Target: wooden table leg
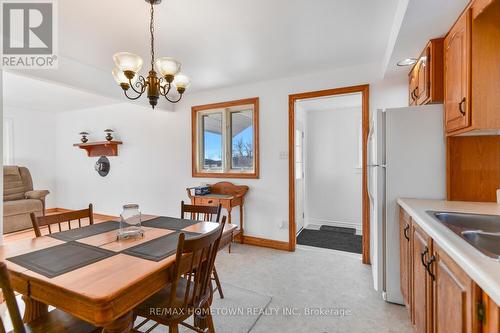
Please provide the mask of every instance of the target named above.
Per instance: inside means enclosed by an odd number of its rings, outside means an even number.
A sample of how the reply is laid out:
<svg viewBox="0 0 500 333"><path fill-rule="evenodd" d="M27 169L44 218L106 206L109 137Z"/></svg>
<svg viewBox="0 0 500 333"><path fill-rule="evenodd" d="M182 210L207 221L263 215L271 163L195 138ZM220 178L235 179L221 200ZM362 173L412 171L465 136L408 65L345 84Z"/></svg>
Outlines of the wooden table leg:
<svg viewBox="0 0 500 333"><path fill-rule="evenodd" d="M24 295L23 294L22 298L25 304L25 309L23 318L23 322L25 323L29 323L42 316L47 314L48 312L48 305L45 304L35 300L28 296Z"/></svg>
<svg viewBox="0 0 500 333"><path fill-rule="evenodd" d="M228 215L228 224L231 224L232 219L231 216L231 207L230 205L227 209ZM233 237L231 233L231 240L228 247L229 253L231 253L231 246L233 241Z"/></svg>
<svg viewBox="0 0 500 333"><path fill-rule="evenodd" d="M240 230L241 236L243 236L244 230L244 226L243 209L243 202L240 206Z"/></svg>
<svg viewBox="0 0 500 333"><path fill-rule="evenodd" d="M132 331L133 325L133 313L134 312L130 311L123 316L115 320L110 324L104 327L102 333L128 333Z"/></svg>

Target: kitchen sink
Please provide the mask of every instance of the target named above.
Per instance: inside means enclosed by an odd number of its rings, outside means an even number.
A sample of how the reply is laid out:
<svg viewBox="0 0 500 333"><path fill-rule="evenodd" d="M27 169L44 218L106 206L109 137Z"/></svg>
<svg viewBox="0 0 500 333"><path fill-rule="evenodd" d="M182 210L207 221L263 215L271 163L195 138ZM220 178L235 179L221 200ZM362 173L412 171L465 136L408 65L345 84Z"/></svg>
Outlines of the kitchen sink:
<svg viewBox="0 0 500 333"><path fill-rule="evenodd" d="M465 239L472 245L488 256L495 258L500 258L500 233L488 233L476 231L465 231L461 233Z"/></svg>
<svg viewBox="0 0 500 333"><path fill-rule="evenodd" d="M482 253L494 259L500 260L500 216L496 215L471 214L465 213L428 211L428 214L435 218Z"/></svg>
<svg viewBox="0 0 500 333"><path fill-rule="evenodd" d="M471 230L481 230L487 232L500 232L500 216L496 215L469 214L465 213L439 212L431 212L436 218L442 222L447 225L452 225L457 227L466 229Z"/></svg>

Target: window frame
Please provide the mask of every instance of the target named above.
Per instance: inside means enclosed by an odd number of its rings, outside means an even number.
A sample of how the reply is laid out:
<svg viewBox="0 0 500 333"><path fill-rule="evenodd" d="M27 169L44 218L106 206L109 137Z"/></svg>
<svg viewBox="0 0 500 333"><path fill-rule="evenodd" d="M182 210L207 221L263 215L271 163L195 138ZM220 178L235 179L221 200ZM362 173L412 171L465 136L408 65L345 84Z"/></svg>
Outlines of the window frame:
<svg viewBox="0 0 500 333"><path fill-rule="evenodd" d="M259 179L259 97L251 98L203 105L193 106L191 115L192 121L192 176L198 178L238 178ZM235 170L231 169L232 165L231 129L231 114L238 111L225 110L224 113L220 109L246 105L253 104L253 145L254 165L253 170L247 171ZM199 120L205 115L213 113L221 113L223 113L222 120L222 171L203 171L201 163L204 151L203 147L204 143L201 131L203 125Z"/></svg>

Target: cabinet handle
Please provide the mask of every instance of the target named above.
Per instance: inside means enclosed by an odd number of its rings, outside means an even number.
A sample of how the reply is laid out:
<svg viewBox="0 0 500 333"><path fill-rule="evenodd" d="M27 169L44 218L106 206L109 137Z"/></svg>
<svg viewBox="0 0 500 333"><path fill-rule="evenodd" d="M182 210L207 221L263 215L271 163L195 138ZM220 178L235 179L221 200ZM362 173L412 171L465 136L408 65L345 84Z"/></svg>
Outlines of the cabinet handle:
<svg viewBox="0 0 500 333"><path fill-rule="evenodd" d="M463 98L459 104L459 110L463 117L464 115L465 117L466 113L465 108L464 108L466 100L466 99L464 96Z"/></svg>
<svg viewBox="0 0 500 333"><path fill-rule="evenodd" d="M418 99L419 98L418 87L418 85L415 89L415 99Z"/></svg>
<svg viewBox="0 0 500 333"><path fill-rule="evenodd" d="M413 100L416 100L417 99L416 94L416 88L414 88L411 94Z"/></svg>
<svg viewBox="0 0 500 333"><path fill-rule="evenodd" d="M427 254L428 254L429 250L427 246L425 246L424 250L421 254L421 261L423 266L427 268L427 264L424 258Z"/></svg>
<svg viewBox="0 0 500 333"><path fill-rule="evenodd" d="M409 229L410 226L407 224L404 229L404 236L408 242L410 240L408 235L407 233Z"/></svg>
<svg viewBox="0 0 500 333"><path fill-rule="evenodd" d="M213 203L213 200L209 200L208 203Z"/></svg>
<svg viewBox="0 0 500 333"><path fill-rule="evenodd" d="M431 271L430 267L432 264L436 259L434 255L433 254L430 258L430 259L425 266L426 266L426 269L428 273L434 282L435 279L435 276Z"/></svg>

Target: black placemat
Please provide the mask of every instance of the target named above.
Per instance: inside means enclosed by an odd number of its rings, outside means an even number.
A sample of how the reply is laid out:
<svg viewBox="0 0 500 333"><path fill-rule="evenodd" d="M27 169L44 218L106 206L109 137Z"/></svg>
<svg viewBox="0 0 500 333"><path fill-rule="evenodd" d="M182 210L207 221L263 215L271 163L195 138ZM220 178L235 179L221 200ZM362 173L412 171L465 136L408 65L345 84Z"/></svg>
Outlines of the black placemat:
<svg viewBox="0 0 500 333"><path fill-rule="evenodd" d="M113 230L117 230L119 227L119 222L115 221L109 221L86 226L80 228L54 233L48 236L61 240L66 241L73 241L84 238L107 232Z"/></svg>
<svg viewBox="0 0 500 333"><path fill-rule="evenodd" d="M143 222L142 225L147 227L151 227L164 229L175 230L181 230L189 226L199 223L200 221L170 217L162 216Z"/></svg>
<svg viewBox="0 0 500 333"><path fill-rule="evenodd" d="M12 262L47 277L52 278L60 275L99 261L117 254L116 252L111 251L88 245L76 242L69 242L44 249L13 257L6 259Z"/></svg>
<svg viewBox="0 0 500 333"><path fill-rule="evenodd" d="M172 255L176 252L180 231L175 231L175 232L135 246L122 251L122 253L129 255L138 257L144 259L155 261L159 261L164 259ZM185 239L193 238L201 234L189 232L181 232L185 234Z"/></svg>

